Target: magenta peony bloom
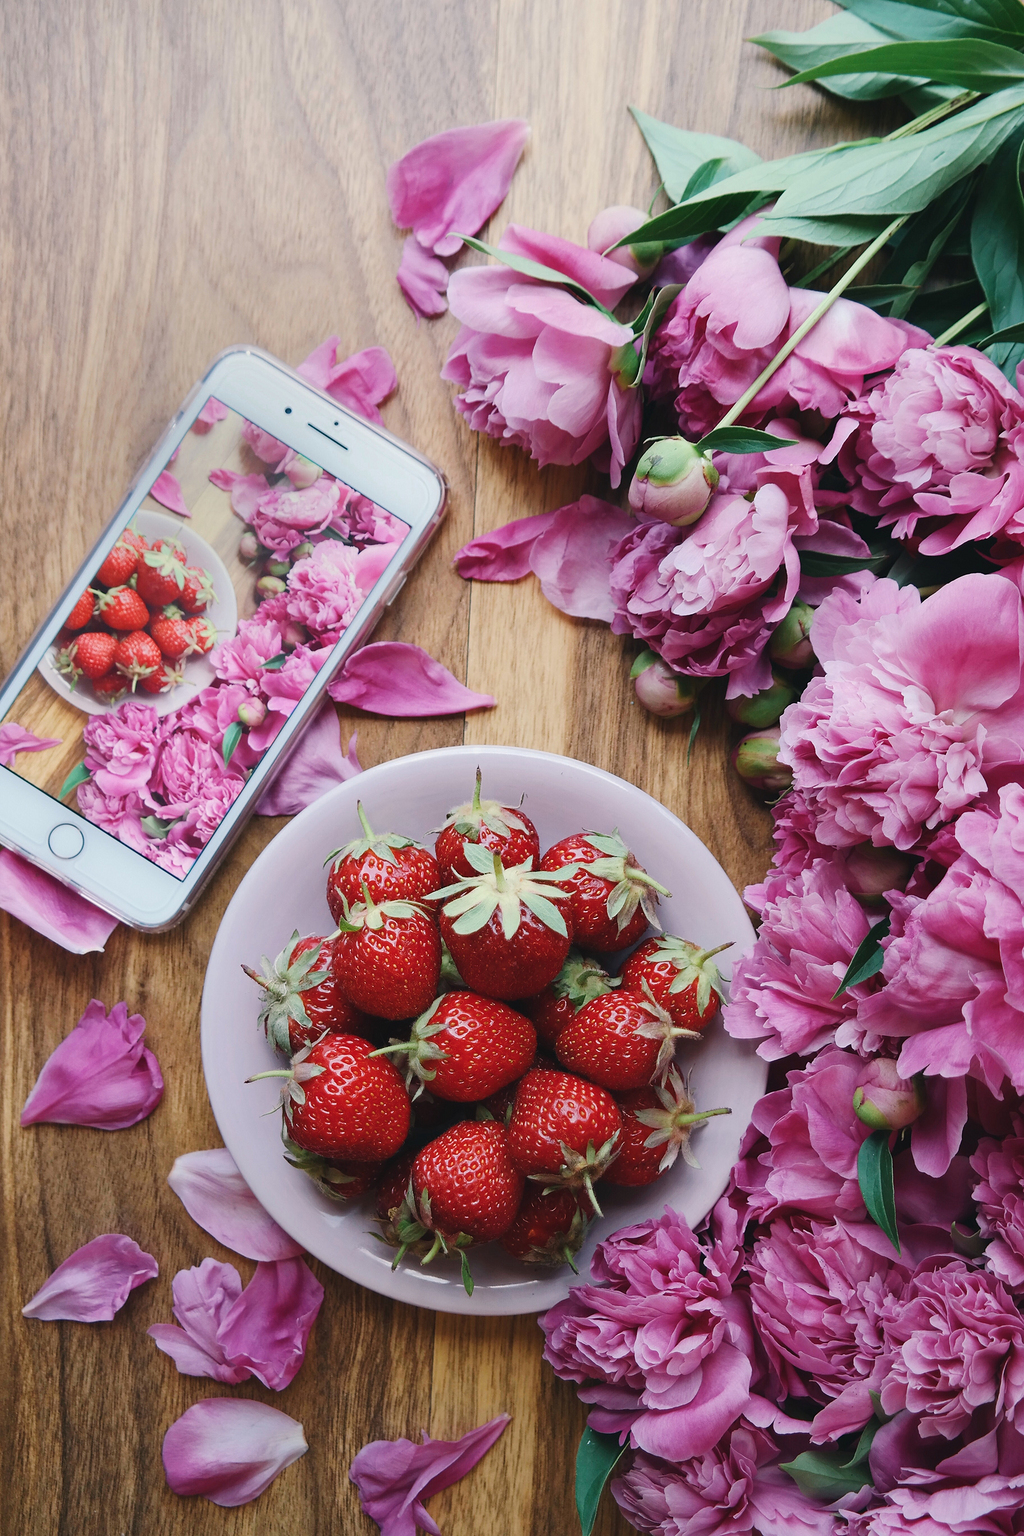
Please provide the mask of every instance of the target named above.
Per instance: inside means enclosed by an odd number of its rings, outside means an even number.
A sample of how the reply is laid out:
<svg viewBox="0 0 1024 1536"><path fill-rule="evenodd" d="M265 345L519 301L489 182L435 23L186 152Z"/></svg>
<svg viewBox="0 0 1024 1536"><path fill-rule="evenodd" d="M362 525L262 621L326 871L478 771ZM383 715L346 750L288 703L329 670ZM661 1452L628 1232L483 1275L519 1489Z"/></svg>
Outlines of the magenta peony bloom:
<svg viewBox="0 0 1024 1536"><path fill-rule="evenodd" d="M820 842L843 847L869 839L874 845L911 849L925 831L951 819L985 791L993 771L1024 760L1024 617L1017 587L997 575L968 575L946 585L922 603L915 587L900 589L891 581L878 581L857 603L840 591L825 600L815 618L811 640L823 671L782 717L782 759L794 769L794 784L817 816L815 835ZM976 616L983 611L986 625L979 630Z"/></svg>
<svg viewBox="0 0 1024 1536"><path fill-rule="evenodd" d="M56 1047L43 1067L21 1113L22 1126L42 1122L85 1125L111 1131L126 1128L146 1118L162 1099L164 1084L157 1058L142 1040L147 1023L141 1014L129 1015L125 1002L116 1003L108 1015L103 1002L92 1000L73 1031Z"/></svg>
<svg viewBox="0 0 1024 1536"><path fill-rule="evenodd" d="M455 403L472 428L521 447L541 464L578 464L595 455L607 466L614 487L619 484L623 464L632 454L640 429L640 390L624 388L619 380L622 349L633 347L633 331L562 289L529 278L505 266L468 267L451 275L448 304L463 325L441 373L462 390ZM502 236L499 248L534 260L578 282L601 303L611 307L636 278L619 264L571 243L511 224Z"/></svg>
<svg viewBox="0 0 1024 1536"><path fill-rule="evenodd" d="M858 429L841 450L840 465L855 485L854 505L875 515L900 538L925 532L920 547L924 555L940 555L962 544L1001 532L1019 542L1024 538L1024 399L987 357L969 346L908 348L886 380L847 408Z"/></svg>
<svg viewBox="0 0 1024 1536"><path fill-rule="evenodd" d="M162 1455L169 1489L181 1496L202 1495L219 1506L233 1508L257 1498L281 1472L309 1450L300 1424L279 1410L261 1402L234 1398L210 1398L194 1404L171 1425L164 1437Z"/></svg>
<svg viewBox="0 0 1024 1536"><path fill-rule="evenodd" d="M179 728L164 741L157 756L145 798L153 813L162 820L175 822L167 834L171 842L197 848L205 846L245 784L244 775L225 763L222 754L196 732Z"/></svg>
<svg viewBox="0 0 1024 1536"><path fill-rule="evenodd" d="M261 496L250 520L261 545L280 555L285 555L328 527L336 515L342 492L337 482L322 474L313 484L298 490L278 485Z"/></svg>
<svg viewBox="0 0 1024 1536"><path fill-rule="evenodd" d="M970 1162L980 1181L974 1190L980 1231L989 1239L985 1255L986 1264L990 1271L1010 1286L1018 1288L1024 1286L1024 1121L1014 1116L1013 1133L1000 1140L982 1138Z"/></svg>
<svg viewBox="0 0 1024 1536"><path fill-rule="evenodd" d="M217 677L223 682L259 686L263 680L265 663L283 651L283 634L281 624L268 618L265 603L254 618L240 621L233 637L220 643L209 656Z"/></svg>
<svg viewBox="0 0 1024 1536"><path fill-rule="evenodd" d="M83 729L84 761L100 792L111 797L123 797L132 792L144 794L149 783L160 744L166 732L166 724L152 706L127 699L113 710L91 717Z"/></svg>
<svg viewBox="0 0 1024 1536"><path fill-rule="evenodd" d="M148 837L141 823L143 818L150 814L150 808L138 792L132 791L123 796L104 795L94 780L90 779L80 784L76 791L77 809L87 819L145 856L150 857L153 840Z"/></svg>
<svg viewBox="0 0 1024 1536"><path fill-rule="evenodd" d="M158 1274L158 1265L152 1256L144 1252L134 1240L121 1234L103 1234L80 1247L58 1266L22 1310L22 1316L39 1320L67 1320L83 1322L110 1321L124 1305L132 1290Z"/></svg>
<svg viewBox="0 0 1024 1536"><path fill-rule="evenodd" d="M530 132L526 120L510 119L450 129L421 142L388 169L386 185L388 201L395 224L401 228L411 228L419 245L439 256L452 256L462 248L461 234L475 235L504 200Z"/></svg>
<svg viewBox="0 0 1024 1536"><path fill-rule="evenodd" d="M446 265L422 247L413 235L404 241L402 258L397 274L397 281L407 302L418 320L423 317L434 317L445 312L448 306L445 297L449 274Z"/></svg>
<svg viewBox="0 0 1024 1536"><path fill-rule="evenodd" d="M363 557L349 546L326 540L317 545L312 555L295 563L289 572L284 607L292 622L304 625L319 644L334 645L358 611L365 594L356 581L358 563Z"/></svg>
<svg viewBox="0 0 1024 1536"><path fill-rule="evenodd" d="M502 1414L451 1442L431 1439L424 1431L422 1445L406 1439L370 1442L357 1453L348 1474L357 1487L363 1511L379 1526L382 1536L413 1536L419 1530L440 1536L439 1529L424 1507L424 1500L461 1480L497 1441L511 1421L509 1415Z"/></svg>

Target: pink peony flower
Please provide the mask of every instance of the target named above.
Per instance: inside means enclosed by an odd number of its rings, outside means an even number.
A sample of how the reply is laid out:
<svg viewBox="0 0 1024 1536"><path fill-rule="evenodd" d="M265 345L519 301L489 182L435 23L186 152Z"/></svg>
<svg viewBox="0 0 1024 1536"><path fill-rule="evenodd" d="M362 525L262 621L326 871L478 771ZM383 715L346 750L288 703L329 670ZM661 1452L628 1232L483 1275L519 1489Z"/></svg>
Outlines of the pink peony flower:
<svg viewBox="0 0 1024 1536"><path fill-rule="evenodd" d="M999 1140L982 1138L970 1162L980 1181L974 1190L979 1228L988 1241L985 1258L988 1269L1007 1284L1016 1288L1024 1286L1024 1121L1014 1116L1013 1134Z"/></svg>
<svg viewBox="0 0 1024 1536"><path fill-rule="evenodd" d="M264 791L256 805L256 814L267 816L296 814L338 784L346 781L362 771L356 752L356 734L351 735L346 752L342 755L337 713L329 700L325 700L312 723L305 730L298 745Z"/></svg>
<svg viewBox="0 0 1024 1536"><path fill-rule="evenodd" d="M102 952L107 939L118 921L46 872L9 850L0 848L0 907L22 923L72 953Z"/></svg>
<svg viewBox="0 0 1024 1536"><path fill-rule="evenodd" d="M858 429L840 453L840 466L855 485L854 505L875 515L901 539L924 531L920 547L924 555L940 555L962 544L1002 532L1020 542L1024 537L1024 399L987 357L969 346L908 348L886 380L847 408Z"/></svg>
<svg viewBox="0 0 1024 1536"><path fill-rule="evenodd" d="M475 235L503 202L531 130L526 120L510 119L451 129L424 140L389 168L386 185L389 205L396 226L412 229L418 244L438 256L453 256L462 246L461 234Z"/></svg>
<svg viewBox="0 0 1024 1536"><path fill-rule="evenodd" d="M342 486L342 495L330 526L361 549L370 544L400 543L408 533L408 526L361 494Z"/></svg>
<svg viewBox="0 0 1024 1536"><path fill-rule="evenodd" d="M278 485L261 496L250 520L260 544L280 555L285 555L328 527L336 514L342 493L339 484L325 475L310 485L298 490Z"/></svg>
<svg viewBox="0 0 1024 1536"><path fill-rule="evenodd" d="M288 657L285 663L277 670L265 673L263 679L263 693L267 703L267 714L262 724L249 730L249 747L259 754L275 739L311 684L320 669L330 661L331 649L312 650L307 646L298 646Z"/></svg>
<svg viewBox="0 0 1024 1536"><path fill-rule="evenodd" d="M125 1303L132 1290L158 1274L158 1265L152 1256L143 1252L135 1241L121 1234L103 1234L80 1247L58 1266L22 1310L22 1316L40 1320L65 1320L92 1322L111 1320Z"/></svg>
<svg viewBox="0 0 1024 1536"><path fill-rule="evenodd" d="M137 851L149 857L152 840L142 826L142 819L151 812L139 792L132 791L125 795L103 795L95 780L89 779L80 784L76 791L77 808L84 817Z"/></svg>
<svg viewBox="0 0 1024 1536"><path fill-rule="evenodd" d="M245 784L244 775L225 763L222 754L197 732L179 728L164 741L157 756L145 798L153 813L162 820L175 822L168 835L172 843L186 843L195 849L205 846Z"/></svg>
<svg viewBox="0 0 1024 1536"><path fill-rule="evenodd" d="M413 235L404 241L402 257L397 274L397 282L409 306L418 320L423 317L437 317L449 308L445 297L449 275L447 267L422 247Z"/></svg>
<svg viewBox="0 0 1024 1536"><path fill-rule="evenodd" d="M166 1432L161 1453L170 1490L182 1496L202 1495L220 1507L236 1507L257 1498L283 1470L308 1451L301 1425L279 1410L261 1402L232 1398L211 1398L192 1405Z"/></svg>
<svg viewBox="0 0 1024 1536"><path fill-rule="evenodd" d="M523 448L541 464L578 464L595 455L606 464L614 487L619 484L623 464L631 456L640 428L640 391L623 387L618 378L624 349L633 349L633 331L567 292L502 266L468 267L453 274L449 284L449 304L462 327L441 374L462 390L455 404L472 428ZM635 279L623 266L571 243L511 224L501 238L500 249L530 258L577 281L601 303L612 306Z"/></svg>
<svg viewBox="0 0 1024 1536"><path fill-rule="evenodd" d="M497 1441L511 1421L504 1413L453 1441L432 1440L424 1431L422 1445L405 1439L369 1442L355 1455L348 1475L356 1485L363 1510L380 1528L381 1536L414 1536L417 1530L440 1536L439 1528L424 1508L424 1500L461 1480Z"/></svg>
<svg viewBox="0 0 1024 1536"><path fill-rule="evenodd" d="M352 548L334 541L325 541L317 545L312 555L295 563L288 574L285 610L291 619L307 628L318 643L333 646L355 616L365 595L357 583L355 574L360 557Z"/></svg>
<svg viewBox="0 0 1024 1536"><path fill-rule="evenodd" d="M257 690L263 680L265 663L283 651L283 634L281 624L267 616L264 603L255 618L240 621L233 637L220 643L211 653L210 658L215 674L222 682L255 686Z"/></svg>
<svg viewBox="0 0 1024 1536"><path fill-rule="evenodd" d="M277 1225L258 1202L239 1172L229 1152L224 1147L179 1155L166 1181L197 1225L233 1251L255 1260L278 1260L301 1255L305 1250Z"/></svg>
<svg viewBox="0 0 1024 1536"><path fill-rule="evenodd" d="M157 1058L142 1041L147 1021L139 1014L129 1016L125 1002L116 1003L108 1016L103 1002L92 1000L73 1031L50 1053L24 1106L20 1123L24 1126L40 1122L86 1125L112 1131L132 1126L149 1116L163 1096L164 1083Z"/></svg>
<svg viewBox="0 0 1024 1536"><path fill-rule="evenodd" d="M877 1492L887 1497L885 1506L851 1518L850 1536L983 1536L1013 1536L1020 1531L1020 1512L1024 1482L1024 1437L1005 1420L994 1429L985 1427L987 1412L982 1412L980 1432L962 1444L922 1435L926 1419L904 1411L880 1427L870 1447L870 1466Z"/></svg>
<svg viewBox="0 0 1024 1536"><path fill-rule="evenodd" d="M782 760L794 769L794 785L817 817L815 836L822 843L840 847L864 841L910 850L925 831L953 818L987 789L992 772L1024 760L1024 621L1018 589L998 576L968 575L946 585L922 604L916 589L880 580L857 603L840 591L825 600L815 618L811 640L823 671L782 717ZM979 612L987 615L983 631L976 626Z"/></svg>
<svg viewBox="0 0 1024 1536"><path fill-rule="evenodd" d="M113 798L124 797L133 792L145 794L160 745L166 731L165 723L152 706L127 699L113 710L91 717L83 728L84 762L101 793Z"/></svg>

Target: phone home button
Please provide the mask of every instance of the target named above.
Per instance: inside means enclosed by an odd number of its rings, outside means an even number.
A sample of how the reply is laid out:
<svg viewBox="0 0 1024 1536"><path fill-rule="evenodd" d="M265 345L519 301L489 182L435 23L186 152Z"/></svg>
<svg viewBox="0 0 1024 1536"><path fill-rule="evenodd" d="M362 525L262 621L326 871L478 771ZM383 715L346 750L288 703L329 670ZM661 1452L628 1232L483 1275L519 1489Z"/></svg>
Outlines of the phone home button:
<svg viewBox="0 0 1024 1536"><path fill-rule="evenodd" d="M48 839L48 846L54 855L63 859L71 859L80 854L84 846L84 837L80 829L72 824L60 824L52 829Z"/></svg>

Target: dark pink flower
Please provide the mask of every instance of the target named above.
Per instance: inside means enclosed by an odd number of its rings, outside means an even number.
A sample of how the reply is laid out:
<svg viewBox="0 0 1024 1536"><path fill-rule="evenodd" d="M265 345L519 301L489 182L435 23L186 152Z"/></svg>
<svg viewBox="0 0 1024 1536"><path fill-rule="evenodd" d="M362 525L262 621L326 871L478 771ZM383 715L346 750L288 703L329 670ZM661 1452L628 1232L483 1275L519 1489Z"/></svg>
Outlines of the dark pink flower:
<svg viewBox="0 0 1024 1536"><path fill-rule="evenodd" d="M60 738L43 739L13 721L0 725L0 767L11 767L17 754L24 751L39 752L62 744Z"/></svg>
<svg viewBox="0 0 1024 1536"><path fill-rule="evenodd" d="M58 1266L22 1310L25 1317L41 1320L69 1320L83 1322L109 1321L117 1314L134 1288L158 1275L158 1265L151 1255L144 1253L135 1241L121 1234L105 1234L92 1240L77 1250Z"/></svg>
<svg viewBox="0 0 1024 1536"><path fill-rule="evenodd" d="M1015 1536L1021 1530L1020 1515L1024 1485L1024 1440L1014 1426L1004 1420L998 1427L985 1429L962 1445L923 1435L926 1419L904 1411L878 1429L870 1450L870 1468L877 1492L886 1496L885 1506L851 1518L850 1536L985 1536Z"/></svg>
<svg viewBox="0 0 1024 1536"><path fill-rule="evenodd" d="M402 258L397 275L397 281L408 304L417 318L438 316L447 310L446 294L449 275L447 267L420 245L414 236L410 236L404 241Z"/></svg>
<svg viewBox="0 0 1024 1536"><path fill-rule="evenodd" d="M503 201L531 130L526 120L510 119L450 129L420 143L389 168L386 184L388 201L395 224L401 228L411 228L418 244L440 256L453 256L462 246L461 234L475 235Z"/></svg>
<svg viewBox="0 0 1024 1536"><path fill-rule="evenodd" d="M7 849L0 849L0 907L22 923L72 953L102 952L106 941L118 921L45 871Z"/></svg>
<svg viewBox="0 0 1024 1536"><path fill-rule="evenodd" d="M451 1442L432 1439L424 1432L422 1445L405 1439L369 1442L354 1458L348 1474L357 1487L363 1511L380 1526L381 1536L414 1536L417 1530L440 1536L439 1528L424 1508L424 1500L457 1482L471 1470L501 1436L511 1419L505 1413Z"/></svg>
<svg viewBox="0 0 1024 1536"><path fill-rule="evenodd" d="M284 607L288 615L294 622L305 626L319 644L334 645L360 608L364 594L356 580L358 561L365 558L346 545L326 540L317 545L312 556L296 561L289 573Z"/></svg>
<svg viewBox="0 0 1024 1536"><path fill-rule="evenodd" d="M165 724L153 707L130 699L123 702L113 710L90 717L83 730L84 763L102 794L122 798L132 792L144 794L150 780L160 743L165 733Z"/></svg>
<svg viewBox="0 0 1024 1536"><path fill-rule="evenodd" d="M1015 1116L1012 1134L1000 1140L983 1137L971 1159L971 1166L980 1178L974 1192L980 1231L989 1239L985 1254L986 1266L1004 1282L1016 1288L1024 1287L1024 1122Z"/></svg>
<svg viewBox="0 0 1024 1536"><path fill-rule="evenodd" d="M333 699L371 712L402 718L414 718L463 713L470 710L494 707L494 698L468 689L440 664L419 647L399 642L376 642L362 648L351 655L328 691Z"/></svg>
<svg viewBox="0 0 1024 1536"><path fill-rule="evenodd" d="M84 817L148 858L152 841L140 823L151 811L139 792L132 791L123 796L103 794L94 780L90 779L80 784L76 791L77 808Z"/></svg>
<svg viewBox="0 0 1024 1536"><path fill-rule="evenodd" d="M301 1255L305 1250L277 1225L258 1202L239 1172L229 1152L224 1147L180 1155L166 1180L196 1224L234 1251L255 1260L278 1260Z"/></svg>
<svg viewBox="0 0 1024 1536"><path fill-rule="evenodd" d="M22 1126L40 1122L85 1125L111 1131L126 1128L146 1118L162 1099L164 1083L156 1057L142 1041L147 1022L140 1014L129 1015L125 1002L116 1003L108 1015L103 1003L93 999L72 1031L54 1050L43 1067L21 1113Z"/></svg>
<svg viewBox="0 0 1024 1536"><path fill-rule="evenodd" d="M337 713L331 703L325 700L314 720L303 733L298 745L264 791L256 805L256 814L266 816L295 815L339 783L346 781L362 771L356 752L356 735L351 736L346 752L342 755Z"/></svg>
<svg viewBox="0 0 1024 1536"><path fill-rule="evenodd" d="M342 492L337 482L326 476L320 476L314 483L301 489L278 485L266 491L260 498L250 520L260 544L280 555L285 555L325 529L336 515Z"/></svg>
<svg viewBox="0 0 1024 1536"><path fill-rule="evenodd" d="M261 1402L234 1398L211 1398L192 1405L165 1433L162 1454L168 1486L179 1496L202 1495L220 1507L236 1507L257 1498L280 1473L308 1450L301 1425L281 1411Z"/></svg>

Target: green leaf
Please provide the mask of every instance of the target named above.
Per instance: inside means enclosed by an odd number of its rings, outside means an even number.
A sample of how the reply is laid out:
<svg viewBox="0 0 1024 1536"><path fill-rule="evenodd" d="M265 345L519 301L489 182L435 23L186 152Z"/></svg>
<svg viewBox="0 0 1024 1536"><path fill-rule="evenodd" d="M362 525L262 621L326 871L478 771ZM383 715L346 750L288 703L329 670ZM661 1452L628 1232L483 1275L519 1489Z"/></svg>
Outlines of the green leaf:
<svg viewBox="0 0 1024 1536"><path fill-rule="evenodd" d="M1024 148L1024 130L1023 126L1004 143L987 168L979 193L971 228L971 249L974 266L988 303L992 336L983 344L996 347L992 360L1015 382L1016 364L1024 357L1023 336L998 336L999 332L1024 324L1024 201L1020 181Z"/></svg>
<svg viewBox="0 0 1024 1536"><path fill-rule="evenodd" d="M902 0L905 4L924 11L941 14L976 28L1000 31L1024 39L1024 17L1018 0Z"/></svg>
<svg viewBox="0 0 1024 1536"><path fill-rule="evenodd" d="M769 216L763 220L758 233L804 241L810 244L851 248L872 242L891 221L884 218L842 216L830 219L780 218Z"/></svg>
<svg viewBox="0 0 1024 1536"><path fill-rule="evenodd" d="M632 681L643 672L656 663L659 658L652 650L645 649L634 659L629 676Z"/></svg>
<svg viewBox="0 0 1024 1536"><path fill-rule="evenodd" d="M241 739L243 732L242 723L234 722L225 729L222 745L222 754L224 762L228 764Z"/></svg>
<svg viewBox="0 0 1024 1536"><path fill-rule="evenodd" d="M608 315L609 311L584 287L566 275L524 256L499 248L465 235L458 235L467 245L478 252L490 256L509 268L540 281L568 289L589 305ZM636 243L636 237L630 236L630 243Z"/></svg>
<svg viewBox="0 0 1024 1536"><path fill-rule="evenodd" d="M868 1216L887 1234L898 1254L900 1249L895 1206L892 1157L889 1143L891 1132L883 1129L873 1132L861 1145L858 1155L858 1181Z"/></svg>
<svg viewBox="0 0 1024 1536"><path fill-rule="evenodd" d="M285 664L288 658L286 652L281 652L262 663L262 670L267 671L275 671L281 669Z"/></svg>
<svg viewBox="0 0 1024 1536"><path fill-rule="evenodd" d="M748 40L770 52L782 62L795 70L803 70L831 60L844 48L857 49L892 41L891 36L851 13L839 12L805 32L774 31ZM921 78L917 73L911 77L871 72L838 75L830 79L826 88L846 99L873 100L904 93L919 83Z"/></svg>
<svg viewBox="0 0 1024 1536"><path fill-rule="evenodd" d="M587 1427L582 1436L576 1457L576 1505L581 1527L582 1536L591 1536L604 1486L624 1451L616 1435L599 1433Z"/></svg>
<svg viewBox="0 0 1024 1536"><path fill-rule="evenodd" d="M682 290L683 284L670 284L654 291L634 325L634 333L641 338L641 346L638 358L634 384L639 385L642 380L650 343L656 330L666 315L673 301ZM637 326L642 318L643 323L638 331Z"/></svg>
<svg viewBox="0 0 1024 1536"><path fill-rule="evenodd" d="M684 130L658 120L632 106L630 110L653 157L667 194L673 203L680 201L690 180L698 170L714 160L720 161L724 174L730 174L756 164L759 158L754 152L738 141L714 135Z"/></svg>
<svg viewBox="0 0 1024 1536"><path fill-rule="evenodd" d="M1024 341L1024 322L1005 327L981 338L975 345L979 348L986 348L995 343L1010 341Z"/></svg>
<svg viewBox="0 0 1024 1536"><path fill-rule="evenodd" d="M704 162L696 169L684 188L680 201L692 196L730 175L733 171L726 166L726 161L720 157Z"/></svg>
<svg viewBox="0 0 1024 1536"><path fill-rule="evenodd" d="M785 439L757 429L734 426L714 429L699 440L694 446L701 452L715 451L736 454L751 454L794 445L796 440Z"/></svg>
<svg viewBox="0 0 1024 1536"><path fill-rule="evenodd" d="M875 310L886 310L892 302L908 294L913 298L918 292L917 287L900 283L882 283L870 285L860 285L847 290L845 297Z"/></svg>
<svg viewBox="0 0 1024 1536"><path fill-rule="evenodd" d="M1005 7L997 1L997 9L990 9L983 0L976 5L973 0L837 0L845 9L871 24L905 39L932 39L977 37L1012 45L1021 30L1019 18L1012 13L1017 10L1016 0L1006 0ZM995 26L986 18L997 13L1003 18Z"/></svg>
<svg viewBox="0 0 1024 1536"><path fill-rule="evenodd" d="M873 552L863 556L841 556L819 553L811 549L800 550L799 558L801 573L807 577L821 577L841 575L863 570L878 572L884 570L892 557L891 551Z"/></svg>
<svg viewBox="0 0 1024 1536"><path fill-rule="evenodd" d="M688 740L686 761L688 766L689 764L693 748L699 729L701 722L701 708L699 700L694 706L693 716L693 720L689 734Z"/></svg>
<svg viewBox="0 0 1024 1536"><path fill-rule="evenodd" d="M940 335L958 319L972 309L984 297L980 287L974 279L970 281L933 289L920 294L911 308L908 318L934 336ZM978 334L982 334L986 326L980 321ZM967 338L961 336L958 340L963 341Z"/></svg>
<svg viewBox="0 0 1024 1536"><path fill-rule="evenodd" d="M834 995L836 999L850 987L866 980L881 970L884 962L884 952L881 947L881 940L888 935L891 923L891 914L886 914L879 922L873 925L855 952L839 987Z"/></svg>
<svg viewBox="0 0 1024 1536"><path fill-rule="evenodd" d="M964 89L986 93L997 92L1024 79L1024 57L1015 49L981 39L949 39L936 41L885 42L865 49L855 44L834 46L831 58L805 68L785 82L785 87L848 73L869 72L904 76L901 89L924 80L957 85Z"/></svg>
<svg viewBox="0 0 1024 1536"><path fill-rule="evenodd" d="M855 1493L872 1481L866 1459L861 1463L851 1467L841 1461L843 1452L835 1448L812 1448L799 1454L792 1462L780 1464L782 1470L788 1473L806 1495L821 1502L830 1503L848 1494Z"/></svg>
<svg viewBox="0 0 1024 1536"><path fill-rule="evenodd" d="M58 798L62 799L72 790L90 778L90 772L83 762L77 765L67 776L60 790Z"/></svg>

